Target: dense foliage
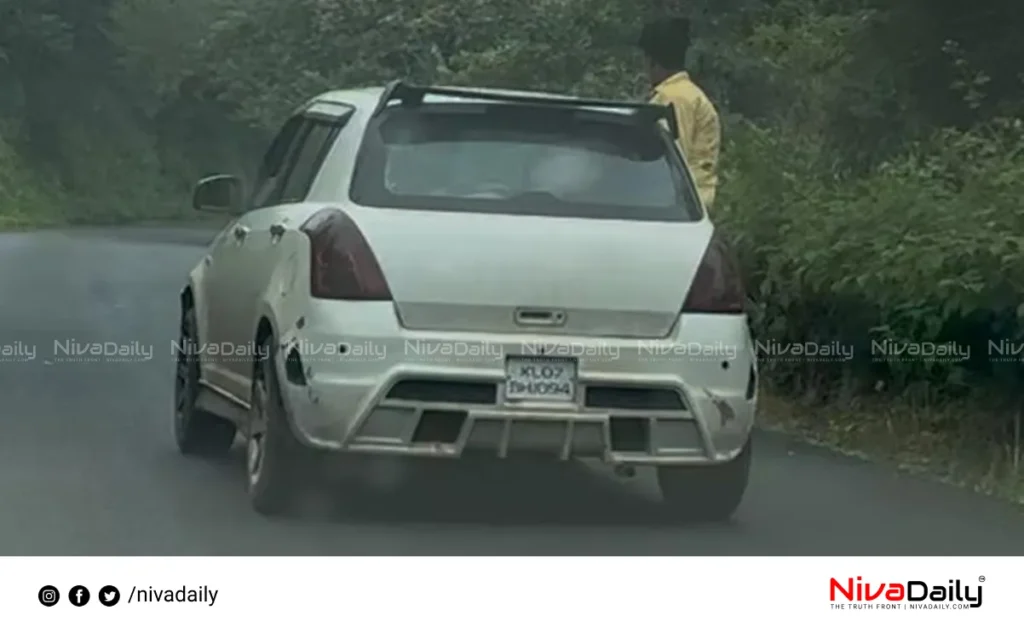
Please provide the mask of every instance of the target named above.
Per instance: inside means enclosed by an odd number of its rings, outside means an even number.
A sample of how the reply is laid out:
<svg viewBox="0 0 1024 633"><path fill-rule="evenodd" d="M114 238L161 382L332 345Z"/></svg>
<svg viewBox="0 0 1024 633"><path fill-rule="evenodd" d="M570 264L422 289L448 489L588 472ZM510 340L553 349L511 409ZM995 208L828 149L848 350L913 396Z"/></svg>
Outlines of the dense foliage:
<svg viewBox="0 0 1024 633"><path fill-rule="evenodd" d="M375 84L397 77L458 84L483 84L638 97L645 93L640 62L632 46L641 19L657 12L686 12L696 20L691 72L720 105L725 122L724 178L716 214L744 260L759 336L779 342L842 342L859 350L850 363L769 359L770 378L810 400L848 399L866 391L926 389L933 397L960 397L992 388L1011 397L1017 391L1019 363L993 357L987 341L1023 338L1024 303L1024 128L1019 117L1024 110L1023 41L1024 4L997 0L665 0L460 0L0 0L0 220L114 219L178 213L183 187L202 172L249 169L267 133L295 103L327 87ZM970 357L942 363L924 353L881 362L871 353L871 340L957 342L971 347Z"/></svg>

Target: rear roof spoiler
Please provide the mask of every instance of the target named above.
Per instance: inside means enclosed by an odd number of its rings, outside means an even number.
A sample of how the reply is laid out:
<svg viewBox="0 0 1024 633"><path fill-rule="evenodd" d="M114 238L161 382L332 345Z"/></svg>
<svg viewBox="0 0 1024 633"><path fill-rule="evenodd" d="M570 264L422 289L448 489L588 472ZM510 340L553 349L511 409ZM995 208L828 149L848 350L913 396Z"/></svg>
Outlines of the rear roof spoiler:
<svg viewBox="0 0 1024 633"><path fill-rule="evenodd" d="M611 108L632 110L634 114L653 123L664 121L675 139L679 137L678 123L672 104L664 105L640 102L583 99L529 95L514 95L494 93L471 89L423 86L406 83L399 80L386 85L373 112L374 117L380 115L392 101L397 101L407 106L421 105L427 95L466 98L505 104L516 104L530 106L572 108Z"/></svg>

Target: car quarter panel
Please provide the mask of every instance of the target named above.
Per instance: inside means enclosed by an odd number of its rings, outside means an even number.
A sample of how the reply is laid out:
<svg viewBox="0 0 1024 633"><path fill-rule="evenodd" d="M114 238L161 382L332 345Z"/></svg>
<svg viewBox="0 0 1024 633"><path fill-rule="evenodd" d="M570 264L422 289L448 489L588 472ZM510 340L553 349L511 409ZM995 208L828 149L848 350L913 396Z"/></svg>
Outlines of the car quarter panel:
<svg viewBox="0 0 1024 633"><path fill-rule="evenodd" d="M270 255L270 266L263 270L263 275L259 282L260 291L252 307L251 317L247 322L247 331L250 338L255 337L260 322L265 316L274 326L274 333L279 341L286 331L294 326L303 315L304 307L309 299L310 259L309 239L303 231L303 226L308 219L323 209L338 206L321 202L305 202L278 206L272 210L272 223L281 225L285 229L280 238L276 240ZM274 238L268 235L269 241Z"/></svg>

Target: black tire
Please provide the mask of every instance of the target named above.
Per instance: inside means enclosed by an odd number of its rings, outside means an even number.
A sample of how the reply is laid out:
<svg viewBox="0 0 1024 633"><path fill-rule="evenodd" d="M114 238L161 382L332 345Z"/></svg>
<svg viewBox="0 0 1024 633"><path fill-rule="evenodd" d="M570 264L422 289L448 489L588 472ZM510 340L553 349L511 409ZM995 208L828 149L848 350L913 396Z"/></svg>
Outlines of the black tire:
<svg viewBox="0 0 1024 633"><path fill-rule="evenodd" d="M253 389L251 400L251 425L246 450L247 486L252 506L258 513L269 516L282 515L291 511L297 502L308 489L314 474L314 451L301 444L292 431L281 398L273 350L265 358L257 359L252 383ZM259 435L261 444L258 470L253 463L252 444ZM261 349L272 349L273 346L261 346ZM263 416L262 424L258 418L259 414Z"/></svg>
<svg viewBox="0 0 1024 633"><path fill-rule="evenodd" d="M236 433L236 428L231 422L198 408L196 404L200 388L200 367L197 352L199 345L194 309L190 308L183 313L181 320L175 372L175 400L174 435L179 451L184 455L222 456L230 452Z"/></svg>
<svg viewBox="0 0 1024 633"><path fill-rule="evenodd" d="M673 518L694 521L725 522L730 520L741 503L747 488L752 457L752 442L749 438L747 443L737 457L726 463L710 466L659 467L657 471L664 507Z"/></svg>

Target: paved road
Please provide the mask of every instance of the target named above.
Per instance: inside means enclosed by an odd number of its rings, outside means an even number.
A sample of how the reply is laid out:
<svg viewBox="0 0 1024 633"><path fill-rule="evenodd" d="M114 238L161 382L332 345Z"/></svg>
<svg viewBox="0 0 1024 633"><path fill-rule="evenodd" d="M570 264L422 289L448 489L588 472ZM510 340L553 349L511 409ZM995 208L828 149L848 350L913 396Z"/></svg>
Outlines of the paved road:
<svg viewBox="0 0 1024 633"><path fill-rule="evenodd" d="M7 344L0 379L0 555L338 555L342 554L731 555L1024 555L1024 516L1016 510L969 494L899 476L883 468L848 460L768 435L760 437L750 491L734 525L721 527L682 527L660 522L653 508L654 487L648 473L626 484L579 468L556 480L515 472L491 481L459 481L408 488L360 508L346 507L341 498L294 519L268 520L253 514L244 495L241 455L214 464L178 456L170 432L172 371L171 341L176 329L176 293L187 271L198 259L205 236L185 230L139 229L0 235L0 347ZM54 340L139 342L153 347L153 360L130 363L51 363Z"/></svg>

